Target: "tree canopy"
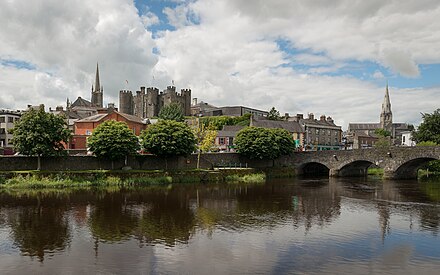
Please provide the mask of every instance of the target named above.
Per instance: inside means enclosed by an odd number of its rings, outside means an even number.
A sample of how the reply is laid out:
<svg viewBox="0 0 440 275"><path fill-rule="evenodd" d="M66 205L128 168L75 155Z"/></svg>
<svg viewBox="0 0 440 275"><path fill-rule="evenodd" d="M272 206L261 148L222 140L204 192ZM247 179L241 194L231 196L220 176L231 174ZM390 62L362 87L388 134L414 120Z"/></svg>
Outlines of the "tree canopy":
<svg viewBox="0 0 440 275"><path fill-rule="evenodd" d="M166 157L175 156L185 156L191 154L195 149L196 140L194 135L189 126L182 122L178 122L171 120L160 120L159 122L148 127L141 135L141 142L144 149L153 154Z"/></svg>
<svg viewBox="0 0 440 275"><path fill-rule="evenodd" d="M430 141L440 145L440 109L436 109L433 113L423 113L422 116L423 122L419 125L418 129L413 131L412 134L413 135L412 139L418 143L422 142L426 142Z"/></svg>
<svg viewBox="0 0 440 275"><path fill-rule="evenodd" d="M281 116L279 111L274 108L276 107L272 107L268 114L267 118L270 120L281 120Z"/></svg>
<svg viewBox="0 0 440 275"><path fill-rule="evenodd" d="M19 121L16 122L12 130L13 136L12 142L16 151L17 151L24 155L35 156L55 156L65 154L64 148L65 150L64 144L67 144L71 135L71 131L67 129L66 121L64 116L56 115L45 112L43 106L39 110L31 109L25 112Z"/></svg>
<svg viewBox="0 0 440 275"><path fill-rule="evenodd" d="M391 136L391 132L381 128L379 128L375 130L375 134L381 137L387 137Z"/></svg>
<svg viewBox="0 0 440 275"><path fill-rule="evenodd" d="M289 154L295 150L295 144L289 132L283 129L271 129L256 127L246 127L239 132L235 141L239 153L252 159L274 159L280 156Z"/></svg>
<svg viewBox="0 0 440 275"><path fill-rule="evenodd" d="M164 106L159 113L159 118L165 120L172 120L180 122L183 122L184 120L184 114L181 105L177 103L171 103L171 104Z"/></svg>
<svg viewBox="0 0 440 275"><path fill-rule="evenodd" d="M88 147L98 158L106 158L112 160L121 159L128 155L135 154L139 147L139 142L136 136L126 123L112 120L109 120L99 124L88 139Z"/></svg>

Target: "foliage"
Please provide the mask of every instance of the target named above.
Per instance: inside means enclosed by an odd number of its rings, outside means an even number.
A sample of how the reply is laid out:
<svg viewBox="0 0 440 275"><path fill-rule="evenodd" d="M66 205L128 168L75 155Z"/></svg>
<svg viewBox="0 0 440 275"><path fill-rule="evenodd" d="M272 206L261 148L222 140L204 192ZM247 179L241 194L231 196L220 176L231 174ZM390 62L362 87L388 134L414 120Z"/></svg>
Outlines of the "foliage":
<svg viewBox="0 0 440 275"><path fill-rule="evenodd" d="M276 107L272 107L268 114L267 118L270 120L281 120L281 116L279 111L274 108Z"/></svg>
<svg viewBox="0 0 440 275"><path fill-rule="evenodd" d="M380 137L387 137L391 136L391 135L390 131L385 130L385 129L380 128L375 130L375 134L379 136Z"/></svg>
<svg viewBox="0 0 440 275"><path fill-rule="evenodd" d="M431 141L423 141L421 142L416 144L416 146L436 146L437 144L435 142Z"/></svg>
<svg viewBox="0 0 440 275"><path fill-rule="evenodd" d="M263 173L253 173L255 174L239 175L230 175L226 176L225 181L231 183L264 183L266 180L266 175Z"/></svg>
<svg viewBox="0 0 440 275"><path fill-rule="evenodd" d="M423 113L422 116L423 122L419 125L418 129L412 132L412 139L418 143L426 141L431 141L439 145L440 143L440 109L436 109L433 113Z"/></svg>
<svg viewBox="0 0 440 275"><path fill-rule="evenodd" d="M183 122L184 120L184 114L181 105L177 103L171 103L171 104L164 106L159 113L159 118L165 120L172 120L180 122Z"/></svg>
<svg viewBox="0 0 440 275"><path fill-rule="evenodd" d="M243 129L237 134L236 143L239 153L252 159L274 159L282 155L287 155L294 151L295 147L294 141L286 130L280 129L271 129L256 127L248 127Z"/></svg>
<svg viewBox="0 0 440 275"><path fill-rule="evenodd" d="M50 113L46 113L42 107L38 110L31 109L27 111L15 125L12 130L13 134L12 142L16 151L17 151L24 155L35 156L55 156L64 154L64 144L68 143L71 133L67 128L66 122L64 117Z"/></svg>
<svg viewBox="0 0 440 275"><path fill-rule="evenodd" d="M171 156L183 156L191 154L195 149L195 145L196 141L193 133L189 127L185 123L168 120L162 120L157 123L150 126L141 134L141 140L143 148L147 151L158 156L170 157Z"/></svg>
<svg viewBox="0 0 440 275"><path fill-rule="evenodd" d="M387 148L391 145L391 141L389 137L380 136L379 138L373 145L374 148Z"/></svg>
<svg viewBox="0 0 440 275"><path fill-rule="evenodd" d="M213 130L222 130L224 125L234 125L249 126L251 114L246 114L244 115L239 117L225 116L200 117L200 123L204 125L206 127L212 127Z"/></svg>
<svg viewBox="0 0 440 275"><path fill-rule="evenodd" d="M112 120L108 120L99 125L88 139L88 146L95 155L100 158L105 158L113 160L125 158L125 156L135 154L139 147L139 142L133 131L131 131L126 123Z"/></svg>

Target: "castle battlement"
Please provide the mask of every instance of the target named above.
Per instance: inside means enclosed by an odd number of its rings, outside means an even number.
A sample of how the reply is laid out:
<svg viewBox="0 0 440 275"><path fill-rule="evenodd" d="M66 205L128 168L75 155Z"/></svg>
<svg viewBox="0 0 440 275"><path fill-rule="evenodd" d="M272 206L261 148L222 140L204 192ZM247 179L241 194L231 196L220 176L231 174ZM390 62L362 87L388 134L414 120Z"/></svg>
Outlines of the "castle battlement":
<svg viewBox="0 0 440 275"><path fill-rule="evenodd" d="M165 90L161 91L155 87L147 87L141 86L139 91L134 94L130 91L126 90L121 90L119 96L120 101L119 104L119 110L124 113L135 115L141 118L146 118L158 116L159 113L163 106L166 106L172 103L179 103L183 108L185 115L190 115L191 91L190 89L182 89L178 93L175 86L168 86Z"/></svg>

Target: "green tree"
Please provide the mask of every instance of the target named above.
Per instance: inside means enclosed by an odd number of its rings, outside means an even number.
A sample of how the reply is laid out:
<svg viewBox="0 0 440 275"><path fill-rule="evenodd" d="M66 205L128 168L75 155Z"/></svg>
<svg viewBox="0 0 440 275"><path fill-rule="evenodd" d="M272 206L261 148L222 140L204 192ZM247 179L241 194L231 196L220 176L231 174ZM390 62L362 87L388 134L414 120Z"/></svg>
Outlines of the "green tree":
<svg viewBox="0 0 440 275"><path fill-rule="evenodd" d="M381 128L379 128L375 130L375 134L381 137L387 137L391 136L391 132Z"/></svg>
<svg viewBox="0 0 440 275"><path fill-rule="evenodd" d="M184 114L181 105L177 103L171 103L171 104L164 106L159 113L159 118L165 120L172 120L180 122L183 122L184 120Z"/></svg>
<svg viewBox="0 0 440 275"><path fill-rule="evenodd" d="M185 156L191 154L195 149L196 140L194 135L189 126L182 122L178 122L171 120L160 120L159 122L148 127L141 135L141 144L145 150L155 155L164 157L166 158L174 156Z"/></svg>
<svg viewBox="0 0 440 275"><path fill-rule="evenodd" d="M237 134L236 143L239 153L252 159L274 159L282 155L287 155L294 151L295 147L294 141L288 131L281 129L271 129L256 127L246 127Z"/></svg>
<svg viewBox="0 0 440 275"><path fill-rule="evenodd" d="M197 165L197 169L201 168L200 167L200 157L203 152L207 152L213 149L215 143L215 139L217 135L217 132L214 127L210 125L206 126L197 119L197 121L193 121L192 125L193 125L192 129L196 139L196 143L198 151Z"/></svg>
<svg viewBox="0 0 440 275"><path fill-rule="evenodd" d="M418 143L426 141L431 141L439 145L440 143L440 109L436 109L433 113L423 113L422 116L423 121L422 121L417 130L412 131L412 139Z"/></svg>
<svg viewBox="0 0 440 275"><path fill-rule="evenodd" d="M87 141L89 149L98 157L113 160L121 159L129 155L134 155L139 148L139 140L126 123L112 120L108 120L98 125Z"/></svg>
<svg viewBox="0 0 440 275"><path fill-rule="evenodd" d="M270 120L281 120L281 116L279 111L274 108L276 107L272 107L268 114L267 118Z"/></svg>
<svg viewBox="0 0 440 275"><path fill-rule="evenodd" d="M68 143L71 135L71 131L67 129L67 125L64 117L45 112L43 106L39 110L31 109L27 111L15 125L12 130L13 136L12 142L16 151L20 152L20 154L38 157L38 165L37 169L41 170L41 156L57 156L65 154L64 145Z"/></svg>

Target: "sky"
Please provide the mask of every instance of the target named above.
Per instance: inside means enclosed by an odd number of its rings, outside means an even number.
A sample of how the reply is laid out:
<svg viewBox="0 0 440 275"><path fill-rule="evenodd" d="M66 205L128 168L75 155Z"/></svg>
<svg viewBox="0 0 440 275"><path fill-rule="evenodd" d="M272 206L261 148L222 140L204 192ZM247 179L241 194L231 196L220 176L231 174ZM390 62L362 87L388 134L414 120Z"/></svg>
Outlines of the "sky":
<svg viewBox="0 0 440 275"><path fill-rule="evenodd" d="M162 90L174 82L177 89L191 88L193 97L216 106L228 106L241 105L266 110L274 106L281 114L314 113L316 117L322 115L330 116L345 130L349 122L378 122L386 85L388 81L394 122L421 123L421 113L431 113L440 106L440 2L436 0L333 0L221 0L69 0L2 0L0 6L0 109L25 109L27 105L44 103L46 107L65 106L67 97L72 101L79 96L89 99L98 61L101 83L104 88L104 103L118 103L119 91L125 89L136 91L141 86L155 86Z"/></svg>

